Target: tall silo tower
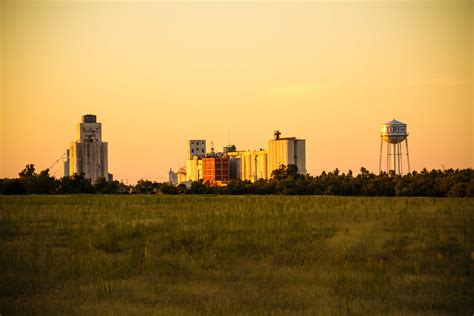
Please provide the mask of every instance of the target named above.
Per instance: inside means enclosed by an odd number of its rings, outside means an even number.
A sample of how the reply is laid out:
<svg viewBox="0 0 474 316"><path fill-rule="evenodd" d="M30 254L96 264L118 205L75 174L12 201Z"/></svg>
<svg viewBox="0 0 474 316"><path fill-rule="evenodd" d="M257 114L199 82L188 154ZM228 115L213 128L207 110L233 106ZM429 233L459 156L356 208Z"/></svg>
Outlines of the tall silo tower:
<svg viewBox="0 0 474 316"><path fill-rule="evenodd" d="M69 151L69 166L68 170L70 175L84 173L85 177L90 179L94 184L98 177L103 177L108 180L112 181L111 175L108 172L108 143L102 141L101 123L98 123L96 119L96 115L91 114L82 115L82 122L77 125L77 140L71 143Z"/></svg>
<svg viewBox="0 0 474 316"><path fill-rule="evenodd" d="M386 159L386 172L388 173L392 172L396 175L402 175L403 171L403 158L405 155L409 174L410 172L410 165L408 147L408 141L407 124L398 121L394 119L391 121L387 122L381 126L381 141L380 148L379 171L382 171L382 163L384 156ZM383 146L384 142L387 143L386 154L383 154ZM402 142L405 142L406 147L406 151L404 154L402 148Z"/></svg>

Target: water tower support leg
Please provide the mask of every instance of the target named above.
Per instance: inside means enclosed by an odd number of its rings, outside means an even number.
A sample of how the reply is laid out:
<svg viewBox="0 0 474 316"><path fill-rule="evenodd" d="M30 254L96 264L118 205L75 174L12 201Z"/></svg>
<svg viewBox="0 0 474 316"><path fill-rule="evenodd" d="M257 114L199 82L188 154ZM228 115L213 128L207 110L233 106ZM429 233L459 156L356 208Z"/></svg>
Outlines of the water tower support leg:
<svg viewBox="0 0 474 316"><path fill-rule="evenodd" d="M386 164L386 172L389 173L390 163L390 148L391 148L389 143L387 143L387 147Z"/></svg>
<svg viewBox="0 0 474 316"><path fill-rule="evenodd" d="M397 149L396 151L397 147L396 148L397 144L393 144L393 161L394 175L398 174L397 173Z"/></svg>
<svg viewBox="0 0 474 316"><path fill-rule="evenodd" d="M379 163L379 175L381 171L382 158L383 144L383 139L381 136L380 148Z"/></svg>
<svg viewBox="0 0 474 316"><path fill-rule="evenodd" d="M408 136L405 140L406 144L406 152L407 160L408 168L408 172L411 173L410 162L409 158L408 143Z"/></svg>
<svg viewBox="0 0 474 316"><path fill-rule="evenodd" d="M399 165L400 175L404 174L403 173L403 160L402 147L401 143L398 144L399 148Z"/></svg>
<svg viewBox="0 0 474 316"><path fill-rule="evenodd" d="M397 152L397 156L396 154L397 159L396 160L397 164L398 174L401 174L400 166L399 155L400 157L399 143L396 144Z"/></svg>

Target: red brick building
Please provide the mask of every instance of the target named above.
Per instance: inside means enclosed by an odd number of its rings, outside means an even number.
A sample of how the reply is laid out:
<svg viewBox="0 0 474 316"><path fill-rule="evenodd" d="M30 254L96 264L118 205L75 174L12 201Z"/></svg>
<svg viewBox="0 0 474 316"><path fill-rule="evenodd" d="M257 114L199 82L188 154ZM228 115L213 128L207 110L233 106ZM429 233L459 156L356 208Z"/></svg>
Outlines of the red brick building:
<svg viewBox="0 0 474 316"><path fill-rule="evenodd" d="M208 182L212 185L224 185L229 181L230 177L230 165L228 157L206 157L202 159L202 164L203 178L204 182Z"/></svg>

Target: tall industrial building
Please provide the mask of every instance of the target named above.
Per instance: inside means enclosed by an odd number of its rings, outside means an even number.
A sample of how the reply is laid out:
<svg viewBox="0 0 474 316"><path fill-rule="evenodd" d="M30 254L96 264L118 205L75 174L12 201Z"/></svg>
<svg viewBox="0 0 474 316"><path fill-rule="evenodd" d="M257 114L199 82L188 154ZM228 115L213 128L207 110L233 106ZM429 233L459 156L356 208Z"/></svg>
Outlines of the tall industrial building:
<svg viewBox="0 0 474 316"><path fill-rule="evenodd" d="M65 164L69 164L64 169L69 172L65 176L76 174L84 173L85 177L89 179L94 183L99 177L103 177L108 180L111 180L112 176L108 172L108 145L106 142L102 142L102 134L101 123L96 122L96 116L91 114L82 116L82 122L77 125L77 140L71 143L68 154L70 158L66 160Z"/></svg>
<svg viewBox="0 0 474 316"><path fill-rule="evenodd" d="M168 183L175 186L178 184L178 177L177 172L175 172L170 168L170 169L168 173Z"/></svg>
<svg viewBox="0 0 474 316"><path fill-rule="evenodd" d="M227 183L230 179L230 170L229 157L222 155L209 155L202 159L203 180L210 183L210 185L223 185Z"/></svg>
<svg viewBox="0 0 474 316"><path fill-rule="evenodd" d="M186 169L187 168L183 167L179 169L177 173L177 183L178 185L182 183L186 182Z"/></svg>
<svg viewBox="0 0 474 316"><path fill-rule="evenodd" d="M64 176L70 176L70 151L71 150L67 149L63 167L64 169Z"/></svg>
<svg viewBox="0 0 474 316"><path fill-rule="evenodd" d="M253 182L260 179L268 179L268 171L267 163L268 155L266 150L261 149L259 150L250 150L243 153L242 158L242 164L241 171L242 169L241 180L249 180Z"/></svg>
<svg viewBox="0 0 474 316"><path fill-rule="evenodd" d="M196 156L201 159L205 156L206 152L206 140L188 140L187 153L187 158L188 160L192 160L194 156Z"/></svg>
<svg viewBox="0 0 474 316"><path fill-rule="evenodd" d="M198 181L203 178L202 177L202 160L198 156L194 156L193 159L188 159L186 162L186 181Z"/></svg>
<svg viewBox="0 0 474 316"><path fill-rule="evenodd" d="M187 145L187 149L186 172L186 181L197 181L202 179L202 159L206 154L206 140L196 140L188 140Z"/></svg>
<svg viewBox="0 0 474 316"><path fill-rule="evenodd" d="M229 158L230 179L241 178L242 172L242 152L235 149L235 150L231 151L227 151L226 154Z"/></svg>
<svg viewBox="0 0 474 316"><path fill-rule="evenodd" d="M278 130L274 132L274 139L268 141L268 173L270 177L272 171L278 169L282 165L286 165L293 164L297 166L299 174L306 174L305 143L305 139L298 139L294 137L289 137L281 138L280 136L281 134Z"/></svg>
<svg viewBox="0 0 474 316"><path fill-rule="evenodd" d="M268 174L267 156L267 151L263 149L258 150L236 151L226 153L230 160L230 179L237 178L244 180L248 180L253 182L260 179L268 179L269 175Z"/></svg>

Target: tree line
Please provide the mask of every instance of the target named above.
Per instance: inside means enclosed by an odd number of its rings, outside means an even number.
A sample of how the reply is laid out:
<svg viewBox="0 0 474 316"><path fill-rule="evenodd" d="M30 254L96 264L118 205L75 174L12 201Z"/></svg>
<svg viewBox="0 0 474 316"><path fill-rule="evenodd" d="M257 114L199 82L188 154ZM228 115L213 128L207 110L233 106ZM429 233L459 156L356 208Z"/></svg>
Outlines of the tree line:
<svg viewBox="0 0 474 316"><path fill-rule="evenodd" d="M244 194L267 195L275 194L290 195L328 195L351 196L417 196L440 197L474 197L474 169L425 170L417 171L401 176L385 173L375 174L362 167L358 175L354 175L352 171L343 174L337 169L331 172L322 172L319 176L300 175L295 165L282 166L278 169L273 171L269 180L260 179L254 182L238 179L233 179L224 187L216 187L202 181L192 182L188 188L184 183L177 186L167 183L162 183L145 180L139 180L136 185L127 185L118 181L108 181L104 178L98 178L94 184L82 174L58 179L51 176L48 169L37 173L33 164L29 164L19 173L19 177L14 179L0 179L0 194L10 195L33 194L77 194L81 193L114 194L223 194L240 195Z"/></svg>
<svg viewBox="0 0 474 316"><path fill-rule="evenodd" d="M83 174L75 174L69 177L64 177L57 179L49 174L49 169L46 169L37 174L34 164L29 164L19 173L19 177L14 179L0 179L0 194L9 195L40 194L68 194L91 193L116 194L129 192L129 187L118 181L108 181L102 177L98 178L96 182L92 183L90 179L86 178Z"/></svg>

